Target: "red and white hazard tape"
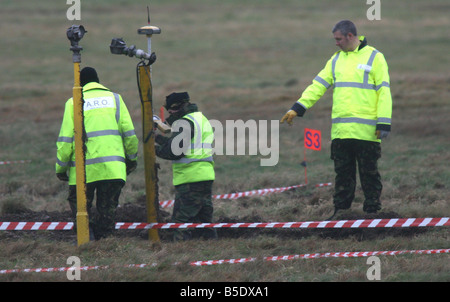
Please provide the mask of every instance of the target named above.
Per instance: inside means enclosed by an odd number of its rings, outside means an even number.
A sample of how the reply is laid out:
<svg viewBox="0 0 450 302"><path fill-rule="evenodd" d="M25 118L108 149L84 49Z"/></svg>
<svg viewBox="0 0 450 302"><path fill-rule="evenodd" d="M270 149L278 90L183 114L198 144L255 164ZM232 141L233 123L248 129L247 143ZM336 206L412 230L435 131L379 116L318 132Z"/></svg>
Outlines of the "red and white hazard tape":
<svg viewBox="0 0 450 302"><path fill-rule="evenodd" d="M73 228L73 222L51 222L53 223L45 222L0 222L0 231L3 230L69 230ZM213 198L218 199L237 199L241 197L248 196L259 195L261 196L272 193L280 193L289 190L306 186L306 184L283 187L262 189L243 192L232 193L219 195L213 195ZM120 223L118 228L116 224L116 228L125 229L127 228L134 229L138 228L141 229L148 225L145 223ZM160 201L160 207L165 208L172 207L174 204L174 200L167 200L165 201ZM332 183L320 183L315 185L315 187L321 187L330 186ZM0 162L1 163L14 163L12 162ZM161 228L163 227L157 226L153 228ZM22 162L29 162L27 161L19 161Z"/></svg>
<svg viewBox="0 0 450 302"><path fill-rule="evenodd" d="M272 256L263 258L264 261L273 261L303 259L334 258L350 258L376 256L387 256L411 254L428 255L450 253L450 249L429 249L425 250L411 250L389 251L377 251L355 252L316 253L310 254L303 254L279 256ZM250 257L248 258L229 259L217 260L197 261L189 262L189 265L194 266L208 266L220 264L233 264L251 262L259 259L254 257ZM78 268L72 266L73 267L45 268L15 269L8 269L0 270L0 274L18 273L27 272L61 272L74 270ZM120 266L110 266L106 265L104 266L80 266L79 269L81 271L95 270L100 269L117 268ZM135 268L156 267L158 263L153 263L151 264L130 264L119 267L126 268ZM172 265L178 265L182 263L177 262Z"/></svg>
<svg viewBox="0 0 450 302"><path fill-rule="evenodd" d="M431 250L413 250L393 251L349 252L324 253L304 254L277 256L264 257L263 260L266 261L292 260L297 259L306 259L329 258L344 258L365 257L382 255L386 255L390 256L394 255L411 254L437 254L450 253L450 249L435 249ZM248 258L231 259L217 260L199 261L191 262L190 265L195 266L206 266L229 263L229 264L238 263L242 263L251 262L256 260L258 258L250 257Z"/></svg>
<svg viewBox="0 0 450 302"><path fill-rule="evenodd" d="M116 224L116 229L162 229L185 228L371 228L410 227L445 226L450 226L450 217L443 217L441 218L405 218L383 219L371 219L349 220L323 221L291 222L274 222L264 223L260 222L244 223L131 223L121 222Z"/></svg>
<svg viewBox="0 0 450 302"><path fill-rule="evenodd" d="M402 218L380 219L341 220L329 221L284 222L271 222L265 223L261 222L241 223L149 223L117 222L114 228L122 230L149 229L168 229L203 228L282 228L286 229L291 228L311 229L324 228L385 228L400 227L404 228L409 227L433 227L450 226L450 217L443 217L441 218ZM27 230L70 230L74 227L72 222L0 222L0 231Z"/></svg>
<svg viewBox="0 0 450 302"><path fill-rule="evenodd" d="M14 161L0 161L0 165L15 164L24 163L28 163L32 161L30 160L18 160Z"/></svg>
<svg viewBox="0 0 450 302"><path fill-rule="evenodd" d="M0 231L19 230L70 230L74 227L72 222L0 222Z"/></svg>
<svg viewBox="0 0 450 302"><path fill-rule="evenodd" d="M46 268L38 268L20 269L16 269L0 270L0 274L16 273L29 272L57 272L72 271L79 268L73 267L68 267ZM102 266L80 266L79 269L80 271L84 271L101 269L105 269L117 267L118 266L113 266L106 265ZM152 267L157 265L154 263L152 264L129 264L122 267L128 268L142 268L152 266Z"/></svg>
<svg viewBox="0 0 450 302"><path fill-rule="evenodd" d="M263 196L268 194L277 193L281 193L290 190L298 188L307 186L307 184L299 184L301 185L288 186L286 187L270 188L254 190L242 192L230 193L219 195L213 195L213 199L228 199L232 200L237 199L242 197L257 196ZM174 200L166 200L164 201L160 201L160 207L165 208L172 207L174 204ZM317 187L322 187L331 186L333 183L320 183L313 186Z"/></svg>

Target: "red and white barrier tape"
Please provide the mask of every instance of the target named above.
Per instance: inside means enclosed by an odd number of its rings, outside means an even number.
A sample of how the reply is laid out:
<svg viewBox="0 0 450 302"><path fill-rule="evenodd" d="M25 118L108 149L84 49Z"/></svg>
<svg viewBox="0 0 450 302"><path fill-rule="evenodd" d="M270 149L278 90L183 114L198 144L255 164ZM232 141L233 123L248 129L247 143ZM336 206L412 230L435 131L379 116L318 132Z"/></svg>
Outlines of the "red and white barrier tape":
<svg viewBox="0 0 450 302"><path fill-rule="evenodd" d="M433 227L450 226L450 217L443 217L441 218L401 218L379 219L344 220L326 221L287 222L271 222L265 223L261 222L241 223L149 223L117 222L114 228L122 230L148 229L203 228L282 228L286 229L291 228L315 228L332 228L336 229L341 228L385 228L400 227L404 228L409 227ZM70 230L74 227L72 222L0 222L0 231L27 230Z"/></svg>
<svg viewBox="0 0 450 302"><path fill-rule="evenodd" d="M285 191L294 189L307 186L307 184L299 184L301 185L288 186L286 187L270 188L254 190L243 192L230 193L219 195L213 195L213 199L228 199L232 200L237 199L242 197L255 196L263 196L268 194L285 192ZM164 201L160 201L160 207L165 208L172 207L174 204L174 200L166 200ZM333 183L320 183L313 186L317 187L322 187L331 186Z"/></svg>
<svg viewBox="0 0 450 302"><path fill-rule="evenodd" d="M3 230L69 230L73 228L73 222L51 222L53 223L45 222L0 222L0 231ZM237 199L241 197L248 196L259 195L261 196L272 193L280 193L289 190L306 186L306 184L299 184L301 185L287 186L288 187L271 188L255 190L250 191L233 193L218 195L213 195L213 198L218 199ZM128 226L133 229L136 228L144 228L141 226L147 224L135 223L130 224L128 222L125 226L121 224L120 229L124 229ZM160 207L165 208L172 207L174 204L174 200L167 200L165 201L160 201ZM315 187L321 187L330 186L332 183L320 183L315 185Z"/></svg>
<svg viewBox="0 0 450 302"><path fill-rule="evenodd" d="M0 274L18 273L27 272L61 272L75 270L75 267L71 266L73 267L68 267L46 268L38 268L20 269L16 269L0 270ZM101 269L105 269L117 267L118 266L113 266L106 265L102 266L81 266L79 267L80 271L84 271ZM154 263L152 264L129 264L122 267L127 268L142 268L152 266L152 267L157 265Z"/></svg>
<svg viewBox="0 0 450 302"><path fill-rule="evenodd" d="M264 257L263 260L266 261L292 260L297 259L306 259L329 258L344 258L365 257L381 255L387 255L418 254L437 254L450 253L450 249L434 249L432 250L414 250L392 251L353 252L322 253L292 255ZM230 263L230 264L237 263L242 263L251 262L257 260L257 258L252 257L248 258L232 259L217 260L199 261L191 262L190 265L195 266L208 266L212 265Z"/></svg>
<svg viewBox="0 0 450 302"><path fill-rule="evenodd" d="M4 231L17 230L21 231L24 230L71 230L73 227L73 222L0 222L0 231Z"/></svg>
<svg viewBox="0 0 450 302"><path fill-rule="evenodd" d="M415 227L438 226L450 226L450 217L443 217L441 218L406 218L384 219L371 219L349 220L323 221L291 222L277 222L261 223L257 222L247 223L131 223L121 222L116 224L116 229L162 229L185 228L376 228L383 227L387 228L392 227Z"/></svg>
<svg viewBox="0 0 450 302"><path fill-rule="evenodd" d="M24 163L28 163L32 161L30 160L18 160L14 161L0 161L0 165L15 164Z"/></svg>
<svg viewBox="0 0 450 302"><path fill-rule="evenodd" d="M411 254L428 254L426 255L435 254L439 254L450 253L450 249L429 249L427 250L411 250L389 251L377 251L355 252L318 253L310 254L303 254L279 256L272 256L263 258L264 261L273 261L303 259L332 258L350 258L376 256L387 256ZM217 260L197 261L189 262L189 265L194 266L208 266L220 264L230 264L251 262L258 260L258 258L250 257L248 258L229 259ZM17 269L8 269L0 270L0 274L18 273L27 272L60 272L74 270L77 268L73 267L45 268ZM80 271L114 268L118 268L119 266L110 266L107 265L103 266L79 266ZM158 265L156 262L151 264L129 264L120 267L124 268L135 268L154 267ZM172 265L178 265L182 263L177 262Z"/></svg>

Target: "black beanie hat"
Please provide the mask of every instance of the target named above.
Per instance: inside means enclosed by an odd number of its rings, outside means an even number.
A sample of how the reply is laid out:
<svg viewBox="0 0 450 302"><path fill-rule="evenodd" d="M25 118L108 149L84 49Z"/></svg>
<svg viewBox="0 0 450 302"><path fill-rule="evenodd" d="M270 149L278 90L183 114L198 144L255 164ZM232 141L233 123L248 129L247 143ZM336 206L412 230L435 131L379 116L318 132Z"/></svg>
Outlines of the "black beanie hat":
<svg viewBox="0 0 450 302"><path fill-rule="evenodd" d="M81 87L82 87L88 83L93 82L95 82L99 83L99 79L97 73L95 69L91 67L86 67L82 69L80 73L80 83Z"/></svg>
<svg viewBox="0 0 450 302"><path fill-rule="evenodd" d="M186 102L189 102L190 98L188 93L187 92L175 93L175 92L167 96L166 97L166 103L164 107L166 108L166 110L170 109L173 105Z"/></svg>

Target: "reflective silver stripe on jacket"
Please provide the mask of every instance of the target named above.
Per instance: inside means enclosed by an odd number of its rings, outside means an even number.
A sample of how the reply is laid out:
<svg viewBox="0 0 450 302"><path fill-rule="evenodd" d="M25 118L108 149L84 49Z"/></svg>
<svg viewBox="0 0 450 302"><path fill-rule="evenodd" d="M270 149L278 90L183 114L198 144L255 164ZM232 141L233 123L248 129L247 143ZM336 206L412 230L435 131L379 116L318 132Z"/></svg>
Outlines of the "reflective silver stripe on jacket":
<svg viewBox="0 0 450 302"><path fill-rule="evenodd" d="M121 134L118 130L98 130L100 131L95 131L87 132L86 134L87 138L99 137L100 136L115 135L125 137L129 137L135 135L136 135L135 130L130 130L125 132ZM73 143L74 139L74 137L70 137L60 136L62 137L58 137L57 142Z"/></svg>
<svg viewBox="0 0 450 302"><path fill-rule="evenodd" d="M72 137L60 136L59 138L58 136L57 142L59 142L72 143L74 139L74 137Z"/></svg>
<svg viewBox="0 0 450 302"><path fill-rule="evenodd" d="M369 67L372 67L373 63L375 57L378 52L376 49L374 50L373 50L366 65ZM364 78L363 83L368 83L369 76L370 70L371 69L367 70L367 68L364 73Z"/></svg>
<svg viewBox="0 0 450 302"><path fill-rule="evenodd" d="M123 133L122 132L122 137L127 137L131 136L136 135L135 130L130 130L128 131L127 131Z"/></svg>
<svg viewBox="0 0 450 302"><path fill-rule="evenodd" d="M391 124L391 118L378 118L377 123L386 123Z"/></svg>
<svg viewBox="0 0 450 302"><path fill-rule="evenodd" d="M317 76L313 79L315 80L322 84L322 85L326 87L327 90L330 86L331 88L331 84L330 84L322 78L319 76Z"/></svg>
<svg viewBox="0 0 450 302"><path fill-rule="evenodd" d="M336 83L335 68L337 59L339 58L340 53L339 51L333 59L332 64L332 71L333 83Z"/></svg>
<svg viewBox="0 0 450 302"><path fill-rule="evenodd" d="M385 81L378 85L373 84L369 84L369 78L370 68L364 71L364 76L363 83L357 82L336 82L336 78L335 71L336 61L338 60L340 53L337 53L332 62L332 73L334 85L332 86L341 88L344 87L357 88L364 89L368 89L377 91L383 87L390 87L389 83ZM367 63L367 67L372 67L373 62L376 55L379 51L374 49L371 54Z"/></svg>
<svg viewBox="0 0 450 302"><path fill-rule="evenodd" d="M333 124L340 123L356 123L370 125L374 126L378 123L376 122L378 121L374 120L367 119L352 117L348 118L333 118L332 121Z"/></svg>
<svg viewBox="0 0 450 302"><path fill-rule="evenodd" d="M391 123L391 118L379 118L376 120L367 119L352 117L348 117L350 118L333 118L332 121L333 124L340 123L356 123L370 125L375 125L378 123Z"/></svg>
<svg viewBox="0 0 450 302"><path fill-rule="evenodd" d="M377 89L376 85L372 84L365 83L351 82L338 82L333 86L338 87L348 87L366 89L370 89L377 90Z"/></svg>
<svg viewBox="0 0 450 302"><path fill-rule="evenodd" d="M86 134L87 138L99 137L100 136L115 135L119 136L121 135L119 131L117 130L100 130L98 131L87 132Z"/></svg>
<svg viewBox="0 0 450 302"><path fill-rule="evenodd" d="M116 122L119 123L120 117L120 97L117 93L113 93L115 99L116 105Z"/></svg>
<svg viewBox="0 0 450 302"><path fill-rule="evenodd" d="M188 164L194 162L213 162L213 157L211 156L209 157L200 159L196 158L187 158L185 157L178 160L174 160L171 162L175 164L179 163Z"/></svg>
<svg viewBox="0 0 450 302"><path fill-rule="evenodd" d="M85 163L87 167L87 165L90 165L100 163L110 162L117 161L125 163L125 158L124 158L121 156L105 156L103 157L94 158L90 159L86 159ZM57 160L56 160L59 165L63 167L69 166L70 167L75 167L75 161L64 162L60 161L57 157Z"/></svg>
<svg viewBox="0 0 450 302"><path fill-rule="evenodd" d="M194 146L193 148L191 144L191 148L196 149L200 149L202 145L202 136L201 127L197 120L191 115L189 113L187 116L193 120L193 121L196 125L197 130L196 141L194 142Z"/></svg>

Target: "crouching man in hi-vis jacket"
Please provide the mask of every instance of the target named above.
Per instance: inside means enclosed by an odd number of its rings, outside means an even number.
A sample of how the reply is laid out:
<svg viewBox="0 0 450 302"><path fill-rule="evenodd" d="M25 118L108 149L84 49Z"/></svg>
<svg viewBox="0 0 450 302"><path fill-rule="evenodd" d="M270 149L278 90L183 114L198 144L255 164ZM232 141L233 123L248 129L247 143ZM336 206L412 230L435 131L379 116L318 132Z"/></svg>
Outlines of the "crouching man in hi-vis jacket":
<svg viewBox="0 0 450 302"><path fill-rule="evenodd" d="M172 223L211 223L213 218L212 187L215 176L212 148L214 137L213 129L208 119L199 111L196 104L191 103L187 92L173 93L166 97L165 109L171 114L166 120L168 124L172 126L172 133L170 137L166 137L160 134L155 135L156 146L155 151L158 157L168 160L172 160L173 184L176 191L175 202L172 217ZM197 235L206 239L213 239L217 238L216 230L212 228L206 228L193 230L187 229L174 229L173 237L174 241L191 239Z"/></svg>
<svg viewBox="0 0 450 302"><path fill-rule="evenodd" d="M376 162L381 156L381 139L387 137L391 129L392 102L388 66L382 53L367 44L367 39L363 36L358 37L355 25L351 21L345 20L336 24L332 31L337 45L341 50L337 52L330 58L325 67L315 78L312 84L306 88L301 97L283 117L281 123L286 121L291 125L294 117L301 116L319 100L328 88L333 87L332 125L331 132L331 157L334 161L336 175L335 182L334 204L335 208L334 214L329 219L333 218L337 211L350 208L355 195L356 179L356 166L358 165L360 179L365 198L363 210L368 213L375 213L381 209L380 197L382 189L381 179Z"/></svg>
<svg viewBox="0 0 450 302"><path fill-rule="evenodd" d="M83 88L84 112L84 123L86 134L86 184L87 208L91 232L96 240L111 235L115 228L115 214L122 188L126 181L126 176L136 169L137 163L138 142L131 117L121 96L100 84L96 70L90 67L84 67L80 73L80 83ZM69 192L68 201L75 221L77 210L74 132L73 99L66 101L64 115L57 143L57 151L56 174L58 179L69 182ZM91 210L95 191L97 196L95 214Z"/></svg>

